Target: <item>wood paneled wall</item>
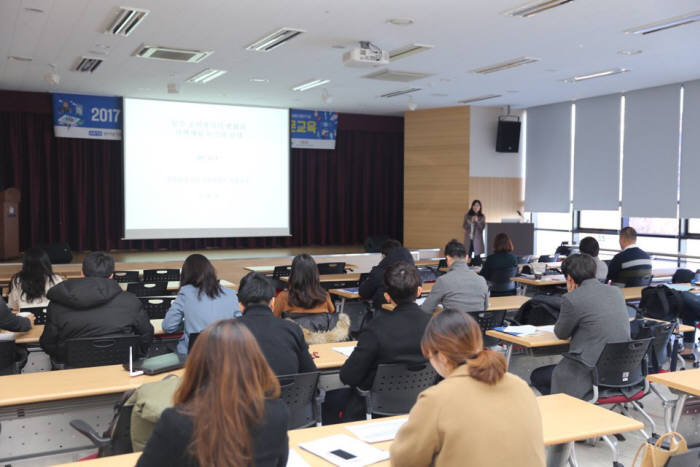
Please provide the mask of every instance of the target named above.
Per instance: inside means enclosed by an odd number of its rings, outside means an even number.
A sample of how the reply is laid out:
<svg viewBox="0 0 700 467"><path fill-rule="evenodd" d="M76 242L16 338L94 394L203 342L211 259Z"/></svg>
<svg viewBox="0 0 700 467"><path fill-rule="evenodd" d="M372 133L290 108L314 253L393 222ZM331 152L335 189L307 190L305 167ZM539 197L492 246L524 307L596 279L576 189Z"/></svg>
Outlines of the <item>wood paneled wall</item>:
<svg viewBox="0 0 700 467"><path fill-rule="evenodd" d="M404 178L404 244L410 248L430 248L441 247L452 238L463 238L462 220L469 204L469 147L470 111L469 107L451 107L446 108L419 110L405 113Z"/></svg>
<svg viewBox="0 0 700 467"><path fill-rule="evenodd" d="M499 222L503 218L513 218L518 217L516 211L523 212L523 203L521 199L523 178L474 177L470 177L469 186L469 200L479 199L482 203L488 222Z"/></svg>

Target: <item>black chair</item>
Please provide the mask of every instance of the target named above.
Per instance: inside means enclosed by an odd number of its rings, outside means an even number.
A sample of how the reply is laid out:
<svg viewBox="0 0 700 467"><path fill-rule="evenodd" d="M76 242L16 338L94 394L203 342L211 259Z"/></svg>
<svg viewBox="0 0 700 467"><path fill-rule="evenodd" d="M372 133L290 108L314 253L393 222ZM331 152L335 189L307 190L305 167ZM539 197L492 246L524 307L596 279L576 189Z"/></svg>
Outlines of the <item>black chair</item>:
<svg viewBox="0 0 700 467"><path fill-rule="evenodd" d="M140 298L143 308L149 316L149 319L163 319L175 297L169 296L171 297L142 297Z"/></svg>
<svg viewBox="0 0 700 467"><path fill-rule="evenodd" d="M131 415L133 411L134 405L125 403L136 390L130 390L123 395L119 403L115 404L115 414L111 424L108 425L107 430L101 435L88 423L81 419L76 419L69 422L70 426L89 439L98 450L97 457L99 458L122 454L125 454L133 452L130 433L131 421Z"/></svg>
<svg viewBox="0 0 700 467"><path fill-rule="evenodd" d="M476 256L470 260L470 266L475 267L480 266L483 264L483 260L481 256Z"/></svg>
<svg viewBox="0 0 700 467"><path fill-rule="evenodd" d="M136 358L139 347L139 337L132 335L120 335L118 336L113 336L67 339L65 345L66 352L65 363L65 368L79 368L100 366L118 364L122 364L128 361L130 348L133 349L133 358Z"/></svg>
<svg viewBox="0 0 700 467"><path fill-rule="evenodd" d="M20 374L20 366L17 361L17 357L16 346L13 334L0 334L0 375Z"/></svg>
<svg viewBox="0 0 700 467"><path fill-rule="evenodd" d="M138 297L150 297L166 295L167 289L167 282L140 282L138 283L128 283L126 291L132 293Z"/></svg>
<svg viewBox="0 0 700 467"><path fill-rule="evenodd" d="M506 314L506 310L499 310L497 311L484 311L468 312L469 315L477 321L482 331L484 346L489 347L497 344L499 340L485 335L488 330L498 327L503 326Z"/></svg>
<svg viewBox="0 0 700 467"><path fill-rule="evenodd" d="M278 376L281 388L280 398L285 402L289 410L289 414L288 429L295 429L321 425L321 405L324 399L325 393L318 388L320 373L318 372Z"/></svg>
<svg viewBox="0 0 700 467"><path fill-rule="evenodd" d="M201 333L190 333L188 337L188 355L192 349L194 345L200 334Z"/></svg>
<svg viewBox="0 0 700 467"><path fill-rule="evenodd" d="M515 282L510 279L517 275L517 267L507 268L496 269L492 271L489 279L491 296L494 297L516 295L517 291Z"/></svg>
<svg viewBox="0 0 700 467"><path fill-rule="evenodd" d="M367 419L371 419L373 414L385 416L399 415L408 413L415 403L420 392L435 384L437 374L430 364L426 362L419 364L382 364L378 365L377 371L371 388L367 391L357 388L358 393L365 398Z"/></svg>
<svg viewBox="0 0 700 467"><path fill-rule="evenodd" d="M34 325L42 325L46 324L47 316L47 311L48 307L26 307L24 308L20 308L20 312L30 312L34 314L35 318Z"/></svg>
<svg viewBox="0 0 700 467"><path fill-rule="evenodd" d="M282 290L286 288L287 283L280 279L284 277L289 277L291 274L291 265L287 265L285 266L275 266L272 275L272 281L277 291Z"/></svg>
<svg viewBox="0 0 700 467"><path fill-rule="evenodd" d="M139 277L139 271L127 270L116 270L114 272L113 279L117 281L118 283L122 283L139 282L140 278Z"/></svg>
<svg viewBox="0 0 700 467"><path fill-rule="evenodd" d="M627 287L648 286L652 283L653 275L651 274L647 274L640 277L635 277L627 279L624 283L624 286Z"/></svg>
<svg viewBox="0 0 700 467"><path fill-rule="evenodd" d="M180 281L180 269L148 269L143 271L143 282L159 282Z"/></svg>
<svg viewBox="0 0 700 467"><path fill-rule="evenodd" d="M332 263L318 263L317 265L318 271L320 275L337 274L346 274L345 267L346 262L334 262Z"/></svg>
<svg viewBox="0 0 700 467"><path fill-rule="evenodd" d="M368 279L370 274L368 273L361 273L358 282L358 287L366 280Z"/></svg>
<svg viewBox="0 0 700 467"><path fill-rule="evenodd" d="M539 263L547 263L556 262L557 260L556 256L545 255L541 255L538 260Z"/></svg>
<svg viewBox="0 0 700 467"><path fill-rule="evenodd" d="M665 465L665 467L696 467L700 465L700 445L689 447L688 452L678 455L671 457Z"/></svg>

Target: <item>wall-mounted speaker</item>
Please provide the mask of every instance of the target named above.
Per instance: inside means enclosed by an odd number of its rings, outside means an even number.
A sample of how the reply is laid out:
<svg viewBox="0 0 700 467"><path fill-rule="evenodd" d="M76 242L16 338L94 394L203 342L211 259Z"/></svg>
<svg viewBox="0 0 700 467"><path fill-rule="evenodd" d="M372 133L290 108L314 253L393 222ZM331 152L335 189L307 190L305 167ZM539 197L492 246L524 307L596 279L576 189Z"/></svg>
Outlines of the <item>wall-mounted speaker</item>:
<svg viewBox="0 0 700 467"><path fill-rule="evenodd" d="M518 120L511 120L499 119L497 133L496 152L507 153L515 153L519 152L519 146L521 127L521 122Z"/></svg>

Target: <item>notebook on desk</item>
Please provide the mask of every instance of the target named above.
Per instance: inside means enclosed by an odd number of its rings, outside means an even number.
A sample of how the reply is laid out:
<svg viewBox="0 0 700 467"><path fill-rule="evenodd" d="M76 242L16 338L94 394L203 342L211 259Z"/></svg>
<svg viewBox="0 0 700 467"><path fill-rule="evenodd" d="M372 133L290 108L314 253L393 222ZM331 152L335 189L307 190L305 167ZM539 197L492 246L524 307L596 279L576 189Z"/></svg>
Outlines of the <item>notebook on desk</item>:
<svg viewBox="0 0 700 467"><path fill-rule="evenodd" d="M355 294L359 293L359 289L358 287L355 287L351 288L342 288L337 290L351 294Z"/></svg>

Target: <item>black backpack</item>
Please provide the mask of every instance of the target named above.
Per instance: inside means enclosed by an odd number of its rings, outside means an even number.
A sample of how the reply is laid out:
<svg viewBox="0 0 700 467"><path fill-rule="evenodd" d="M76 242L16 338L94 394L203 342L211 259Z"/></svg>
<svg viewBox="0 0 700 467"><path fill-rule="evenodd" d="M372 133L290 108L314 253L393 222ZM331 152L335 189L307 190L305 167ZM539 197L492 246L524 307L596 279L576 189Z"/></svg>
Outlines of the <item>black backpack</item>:
<svg viewBox="0 0 700 467"><path fill-rule="evenodd" d="M550 295L538 294L521 306L516 316L515 320L521 325L528 324L538 326L555 324L559 315L562 299L561 295Z"/></svg>
<svg viewBox="0 0 700 467"><path fill-rule="evenodd" d="M682 312L684 305L681 292L662 285L657 286L650 286L643 289L639 307L644 317L668 321L675 321Z"/></svg>

